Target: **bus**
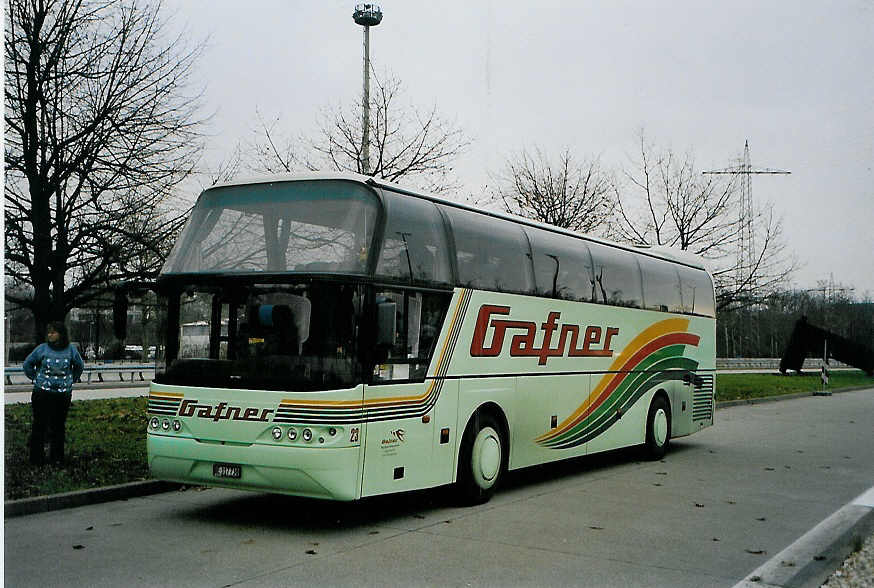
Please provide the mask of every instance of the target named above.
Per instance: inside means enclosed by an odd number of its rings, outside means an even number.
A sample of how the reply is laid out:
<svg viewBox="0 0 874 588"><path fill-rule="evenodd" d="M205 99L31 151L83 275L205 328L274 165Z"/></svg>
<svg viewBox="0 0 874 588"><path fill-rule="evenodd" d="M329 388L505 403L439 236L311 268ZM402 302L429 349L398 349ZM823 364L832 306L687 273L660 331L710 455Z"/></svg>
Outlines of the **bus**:
<svg viewBox="0 0 874 588"><path fill-rule="evenodd" d="M202 191L157 280L164 342L148 395L147 456L153 478L171 481L348 501L365 497L452 484L468 503L487 501L509 470L638 445L652 458L662 458L671 439L694 433L714 423L715 309L713 281L699 258L680 252L625 246L509 215L482 210L364 176L344 174L308 174L224 184ZM188 345L183 341L186 325L202 325L203 345Z"/></svg>

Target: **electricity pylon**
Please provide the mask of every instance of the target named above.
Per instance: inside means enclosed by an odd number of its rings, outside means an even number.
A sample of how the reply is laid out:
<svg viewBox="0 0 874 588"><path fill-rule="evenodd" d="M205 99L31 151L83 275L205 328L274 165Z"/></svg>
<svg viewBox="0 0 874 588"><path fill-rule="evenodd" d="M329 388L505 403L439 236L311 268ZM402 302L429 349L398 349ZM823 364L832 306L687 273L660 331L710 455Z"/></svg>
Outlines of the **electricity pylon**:
<svg viewBox="0 0 874 588"><path fill-rule="evenodd" d="M755 214L753 206L751 183L751 174L790 174L791 171L766 168L752 168L748 141L746 139L743 158L734 166L718 170L703 171L702 174L719 174L739 176L741 187L739 213L739 245L737 255L737 263L736 276L739 286L747 281L747 287L742 290L754 291L756 286L755 281L755 276L752 270L756 263L755 234L753 225ZM747 276L743 275L747 272L751 273Z"/></svg>

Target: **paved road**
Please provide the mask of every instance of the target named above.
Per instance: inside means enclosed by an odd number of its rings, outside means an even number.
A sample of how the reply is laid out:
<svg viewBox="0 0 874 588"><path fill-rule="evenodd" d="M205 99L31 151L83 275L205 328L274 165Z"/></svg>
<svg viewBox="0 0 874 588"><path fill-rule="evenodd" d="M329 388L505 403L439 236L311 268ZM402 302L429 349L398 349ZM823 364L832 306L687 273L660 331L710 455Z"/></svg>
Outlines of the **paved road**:
<svg viewBox="0 0 874 588"><path fill-rule="evenodd" d="M5 582L11 586L285 586L519 585L538 586L731 586L847 502L874 485L874 389L719 410L715 427L676 443L664 462L640 462L629 452L536 468L514 475L488 505L459 509L440 491L421 492L348 504L341 504L216 489L184 491L10 519L5 524Z"/></svg>

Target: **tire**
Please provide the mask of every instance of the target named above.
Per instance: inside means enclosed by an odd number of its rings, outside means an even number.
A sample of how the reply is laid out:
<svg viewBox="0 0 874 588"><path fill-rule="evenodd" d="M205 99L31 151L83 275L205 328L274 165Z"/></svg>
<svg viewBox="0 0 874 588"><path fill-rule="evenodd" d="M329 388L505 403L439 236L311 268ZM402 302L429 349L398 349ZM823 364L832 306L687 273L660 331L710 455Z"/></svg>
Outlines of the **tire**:
<svg viewBox="0 0 874 588"><path fill-rule="evenodd" d="M657 395L653 399L650 405L647 417L645 447L645 454L648 459L655 460L661 459L665 454L670 442L671 420L670 408L663 395Z"/></svg>
<svg viewBox="0 0 874 588"><path fill-rule="evenodd" d="M456 487L458 496L463 504L474 505L487 502L495 492L506 468L507 456L507 446L497 420L493 415L476 413L470 420L465 430L460 448Z"/></svg>

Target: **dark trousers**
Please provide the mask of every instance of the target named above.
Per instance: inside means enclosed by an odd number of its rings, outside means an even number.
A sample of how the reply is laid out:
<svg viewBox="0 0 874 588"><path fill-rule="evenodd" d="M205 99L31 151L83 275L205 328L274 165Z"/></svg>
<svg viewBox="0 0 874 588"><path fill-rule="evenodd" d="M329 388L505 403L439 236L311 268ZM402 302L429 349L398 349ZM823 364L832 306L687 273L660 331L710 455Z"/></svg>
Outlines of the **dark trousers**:
<svg viewBox="0 0 874 588"><path fill-rule="evenodd" d="M33 425L30 446L30 461L34 464L42 464L45 460L44 446L47 433L49 438L50 446L50 451L49 455L52 462L62 462L64 454L65 423L71 401L71 395L62 393L50 392L34 388L32 396Z"/></svg>

